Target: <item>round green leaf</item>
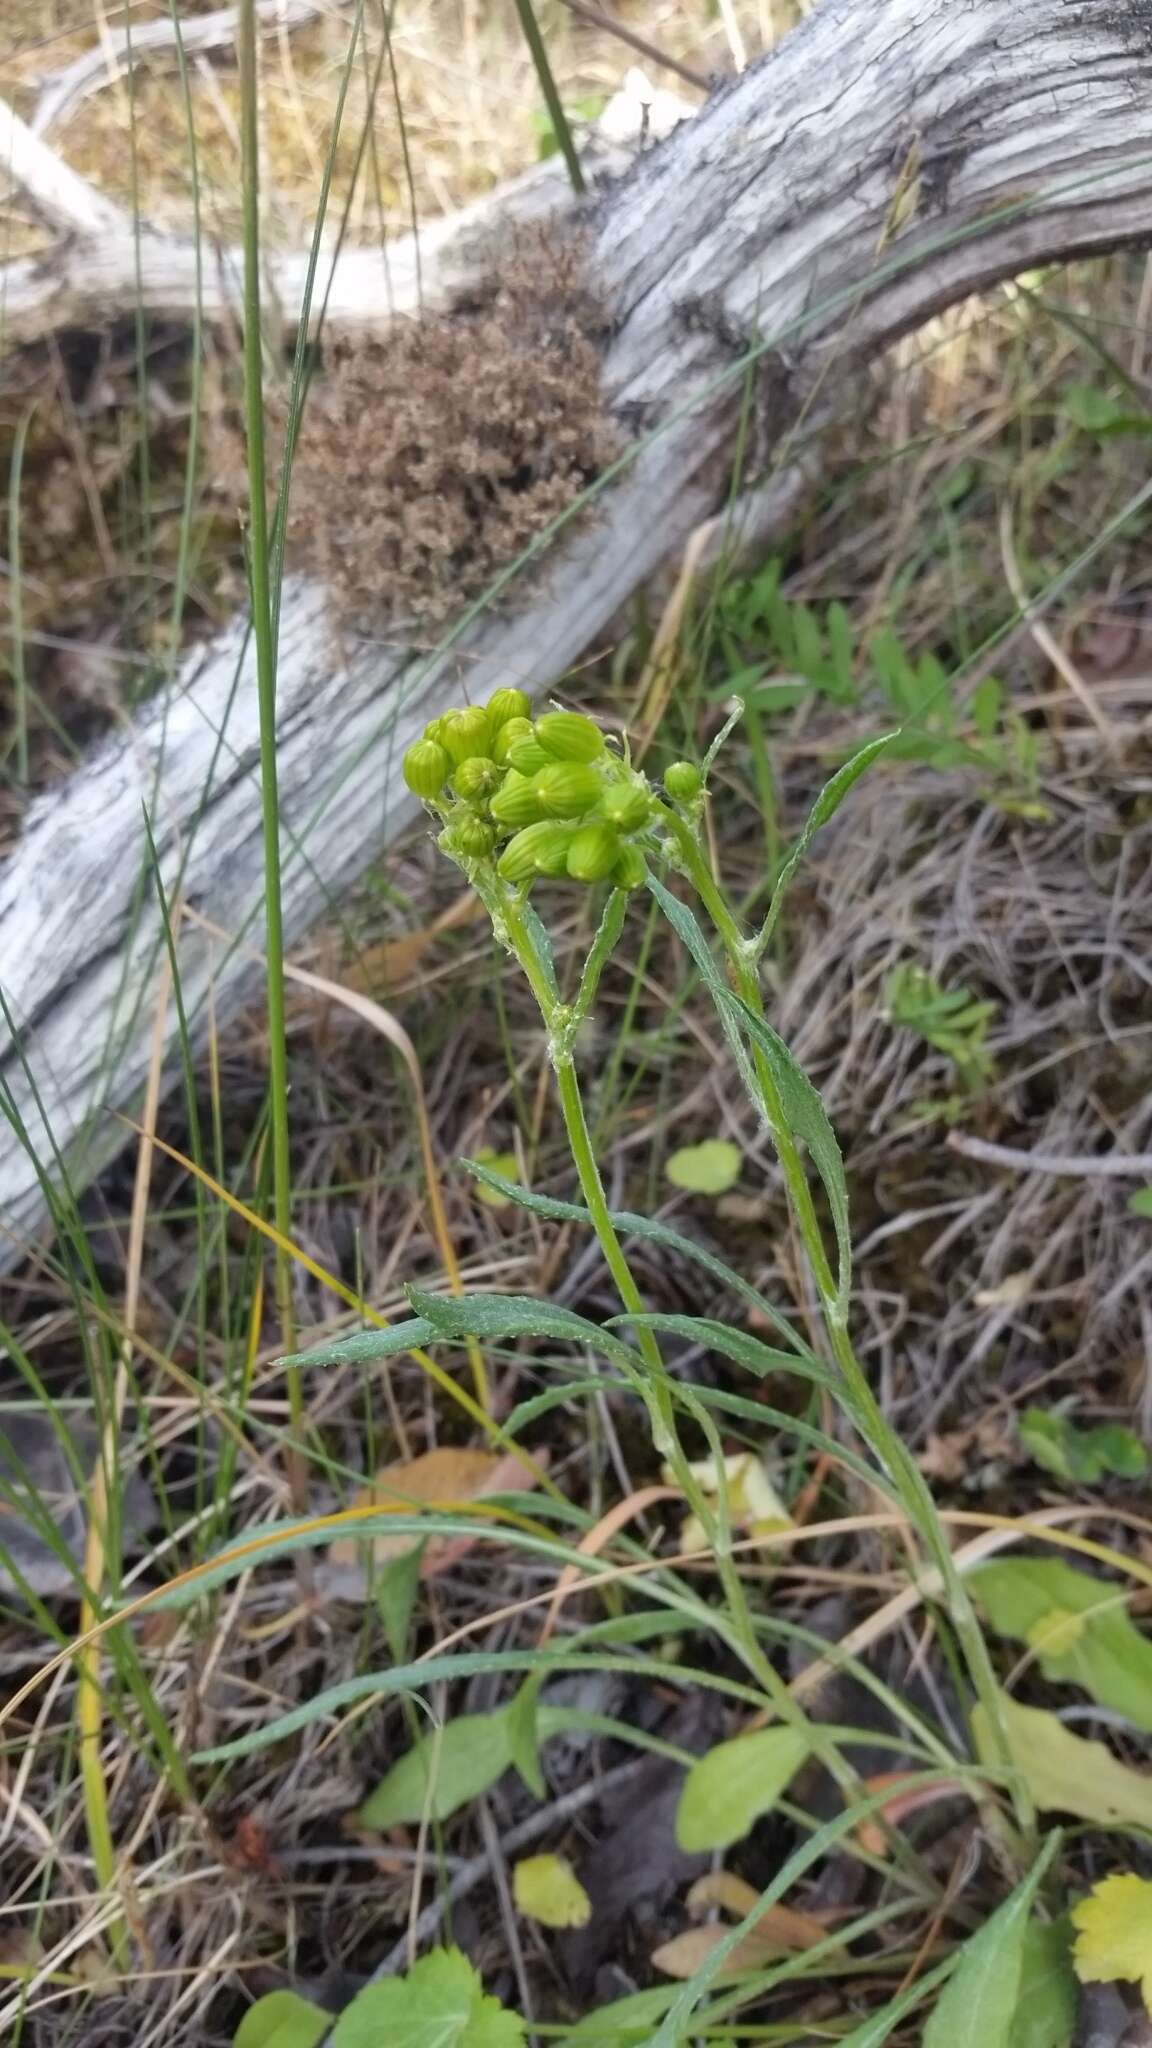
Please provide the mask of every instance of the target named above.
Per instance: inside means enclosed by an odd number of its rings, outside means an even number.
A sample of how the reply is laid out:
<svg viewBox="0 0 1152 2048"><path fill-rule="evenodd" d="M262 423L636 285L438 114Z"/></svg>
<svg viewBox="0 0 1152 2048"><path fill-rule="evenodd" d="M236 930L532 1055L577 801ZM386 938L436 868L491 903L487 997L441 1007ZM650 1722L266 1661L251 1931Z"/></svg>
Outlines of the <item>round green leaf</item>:
<svg viewBox="0 0 1152 2048"><path fill-rule="evenodd" d="M738 1179L742 1168L742 1154L735 1144L728 1140L712 1139L694 1146L682 1148L669 1157L666 1167L667 1178L675 1185L690 1192L709 1195L720 1195L732 1187Z"/></svg>
<svg viewBox="0 0 1152 2048"><path fill-rule="evenodd" d="M808 1755L810 1746L803 1732L785 1726L767 1728L717 1745L691 1767L685 1779L676 1819L677 1840L682 1849L691 1852L723 1848L745 1836L757 1818L772 1808Z"/></svg>

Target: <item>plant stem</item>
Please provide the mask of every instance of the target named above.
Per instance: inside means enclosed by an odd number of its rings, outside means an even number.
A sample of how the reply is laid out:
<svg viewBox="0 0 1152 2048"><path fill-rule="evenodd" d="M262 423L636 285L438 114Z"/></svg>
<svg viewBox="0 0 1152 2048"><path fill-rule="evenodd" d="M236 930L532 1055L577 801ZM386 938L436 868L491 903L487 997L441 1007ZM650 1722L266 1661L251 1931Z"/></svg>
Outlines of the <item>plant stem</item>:
<svg viewBox="0 0 1152 2048"><path fill-rule="evenodd" d="M289 1134L276 718L277 641L270 570L264 418L263 341L261 319L259 151L255 0L241 0L239 28L244 270L244 372L249 511L248 560L258 696L264 861L270 1111L274 1222L283 1240L291 1234L291 1174ZM301 1448L305 1404L299 1367L287 1367L287 1384L293 1444L288 1461L292 1505L298 1513L307 1507L307 1467ZM295 1350L291 1256L283 1243L276 1250L276 1299L284 1352Z"/></svg>
<svg viewBox="0 0 1152 2048"><path fill-rule="evenodd" d="M761 1648L748 1606L744 1586L731 1554L727 1520L722 1527L680 1444L668 1374L654 1332L640 1323L633 1334L648 1373L648 1398L657 1450L666 1459L687 1501L709 1535L740 1653L782 1720L800 1731L846 1790L855 1785L855 1774L844 1763L835 1746L808 1718ZM481 888L496 929L501 930L531 986L544 1022L568 1141L584 1202L625 1312L640 1316L645 1306L616 1231L598 1167L571 1048L571 1037L578 1014L558 1001L541 969L525 924L521 905L511 891L504 900Z"/></svg>
<svg viewBox="0 0 1152 2048"><path fill-rule="evenodd" d="M813 1274L832 1355L841 1372L849 1414L886 1469L912 1522L935 1563L975 1691L1006 1768L1011 1769L1011 1756L994 1670L980 1625L946 1539L923 1475L884 1413L855 1354L847 1326L841 1292L830 1265L807 1176L770 1067L761 1049L753 1043L751 1050L755 1074L785 1182L787 1198ZM715 880L697 836L677 814L661 806L661 821L671 830L685 870L719 936L739 995L758 1017L765 1017L759 978L750 949ZM1030 1798L1014 1776L1017 1820L1027 1840L1034 1840L1035 1817Z"/></svg>

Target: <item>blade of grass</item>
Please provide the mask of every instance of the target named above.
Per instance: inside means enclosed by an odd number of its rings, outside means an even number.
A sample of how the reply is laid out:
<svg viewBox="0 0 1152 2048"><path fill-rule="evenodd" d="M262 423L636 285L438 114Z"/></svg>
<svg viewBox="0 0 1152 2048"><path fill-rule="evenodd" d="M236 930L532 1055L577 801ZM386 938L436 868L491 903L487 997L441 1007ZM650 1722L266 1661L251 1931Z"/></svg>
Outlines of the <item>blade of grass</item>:
<svg viewBox="0 0 1152 2048"><path fill-rule="evenodd" d="M410 1035L389 1010L362 992L285 961L284 971L286 978L333 1001L371 1025L399 1052L411 1081L427 1197L435 1239L452 1294L460 1299L464 1293L463 1281L445 1211L419 1059ZM475 1337L465 1339L478 1403L486 1412L491 1409L490 1392L482 1353ZM235 937L194 911L189 913L189 919L238 950L249 952Z"/></svg>
<svg viewBox="0 0 1152 2048"><path fill-rule="evenodd" d="M259 1215L191 1158L157 1136L153 1144L203 1183L205 1187L255 1230L270 1241L290 1265L294 1260L332 1291L376 1329L386 1330L391 1327L387 1319L294 1243L293 1238ZM409 1355L448 1396L455 1401L494 1442L513 1452L535 1476L537 1484L555 1498L562 1498L554 1483L525 1450L510 1437L465 1390L456 1385L449 1373L421 1348L409 1349ZM140 1126L128 1117L122 1120L139 1133Z"/></svg>
<svg viewBox="0 0 1152 2048"><path fill-rule="evenodd" d="M160 975L130 1218L122 1340L109 1412L105 1415L100 1447L91 1479L84 1563L85 1589L80 1611L80 1633L84 1637L97 1623L113 1524L110 1508L110 1476L118 1470L119 1441L127 1392L133 1334L138 1314L146 1221L165 1042L165 1026L171 979L170 964L165 958ZM114 1892L117 1874L101 1748L104 1714L99 1640L90 1642L77 1656L77 1715L80 1767L89 1840L98 1882L107 1893ZM127 1957L126 1926L119 1916L108 1927L111 1952L122 1967Z"/></svg>
<svg viewBox="0 0 1152 2048"><path fill-rule="evenodd" d="M264 366L260 266L260 160L255 0L241 0L238 42L240 76L244 275L243 304L244 407L249 499L247 551L259 706L261 792L264 851L266 986L274 1218L281 1240L291 1231L291 1180L276 714L277 633L274 617L268 520L264 406ZM302 1383L297 1366L285 1367L294 1446L287 1463L293 1505L302 1513L308 1502L307 1464L301 1445L305 1419ZM276 1297L283 1352L296 1350L291 1261L281 1243L275 1254Z"/></svg>
<svg viewBox="0 0 1152 2048"><path fill-rule="evenodd" d="M560 97L532 0L516 0L516 6L522 32L533 62L556 140L565 162L574 192L580 197L585 193L586 183L569 122Z"/></svg>
<svg viewBox="0 0 1152 2048"><path fill-rule="evenodd" d="M31 404L21 416L14 437L10 468L8 502L9 602L12 650L11 661L15 706L15 746L17 779L25 787L29 778L28 693L24 654L21 543L21 492L24 458L28 433L36 406Z"/></svg>

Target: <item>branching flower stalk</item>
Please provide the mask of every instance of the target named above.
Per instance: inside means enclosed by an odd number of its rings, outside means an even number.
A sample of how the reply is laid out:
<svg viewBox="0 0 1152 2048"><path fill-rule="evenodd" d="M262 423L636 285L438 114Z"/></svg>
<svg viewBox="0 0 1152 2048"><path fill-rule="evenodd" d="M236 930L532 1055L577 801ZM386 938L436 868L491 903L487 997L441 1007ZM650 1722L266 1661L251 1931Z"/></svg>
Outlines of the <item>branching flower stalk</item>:
<svg viewBox="0 0 1152 2048"><path fill-rule="evenodd" d="M819 1726L811 1724L761 1647L732 1549L727 1514L706 1496L680 1444L675 1417L676 1395L654 1332L641 1320L645 1307L614 1225L588 1129L574 1055L577 1034L596 998L602 973L622 932L628 892L653 882L648 863L671 864L688 879L720 940L739 1004L768 1033L758 978L759 940L746 938L711 871L701 833L706 777L692 762L676 762L664 773L665 802L590 718L555 709L532 721L524 692L503 688L488 702L434 718L404 758L404 779L439 823L438 843L481 895L498 941L512 953L529 983L543 1019L569 1145L587 1210L626 1316L636 1319L634 1337L655 1444L709 1535L739 1652L781 1718L798 1727L847 1791L856 1776ZM792 1215L809 1260L830 1350L840 1374L844 1409L883 1465L937 1569L978 1696L992 1730L1001 1730L999 1697L987 1649L922 1476L880 1409L852 1347L847 1324L850 1273L844 1245L835 1273L777 1074L753 1030L743 1043L749 1082L777 1149ZM561 1000L546 932L528 898L539 878L613 884L573 1002ZM719 984L713 988L726 1030L735 1042L732 996ZM1021 1803L1018 1818L1028 1828L1033 1816Z"/></svg>
<svg viewBox="0 0 1152 2048"><path fill-rule="evenodd" d="M640 839L651 823L655 803L647 781L608 748L598 726L578 714L551 712L532 724L525 694L505 689L487 704L434 719L404 759L407 784L442 824L439 846L461 867L486 906L496 938L516 958L540 1009L568 1142L586 1208L625 1313L642 1317L645 1306L612 1220L588 1125L574 1057L575 1039L595 1000L602 972L622 929L628 892L647 879ZM738 1650L781 1716L799 1729L844 1785L855 1781L836 1748L809 1720L760 1646L731 1548L731 1532L698 1481L678 1439L670 1380L653 1331L640 1322L634 1339L647 1373L639 1386L649 1411L654 1441L713 1543ZM574 1002L563 1003L555 980L546 936L527 899L532 882L541 874L578 881L613 879L613 887Z"/></svg>
<svg viewBox="0 0 1152 2048"><path fill-rule="evenodd" d="M881 1408L854 1350L847 1322L847 1287L833 1273L810 1187L775 1077L763 1051L753 1042L751 1056L764 1114L785 1181L787 1198L813 1277L829 1348L842 1377L846 1406L853 1421L886 1469L906 1512L936 1567L970 1676L1005 1768L1012 1764L994 1670L981 1627L945 1536L923 1475ZM762 949L758 939L745 937L712 873L701 838L686 817L662 805L658 811L674 849L674 860L693 886L719 938L739 997L757 1017L766 1023L757 965ZM1025 1787L1016 1794L1017 1820L1027 1837L1034 1833L1035 1814Z"/></svg>

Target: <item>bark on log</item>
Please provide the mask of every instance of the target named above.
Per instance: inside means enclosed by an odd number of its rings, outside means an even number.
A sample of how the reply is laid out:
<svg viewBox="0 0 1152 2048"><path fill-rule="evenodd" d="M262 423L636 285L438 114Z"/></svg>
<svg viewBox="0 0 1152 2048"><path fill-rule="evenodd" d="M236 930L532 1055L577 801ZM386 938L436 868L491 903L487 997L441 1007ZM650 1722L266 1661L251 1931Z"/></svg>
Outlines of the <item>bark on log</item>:
<svg viewBox="0 0 1152 2048"><path fill-rule="evenodd" d="M618 322L605 362L605 388L624 419L642 421L648 436L602 496L600 518L558 542L516 609L487 614L433 660L373 648L336 672L321 591L292 582L283 595L280 671L286 930L297 938L382 852L412 812L397 772L402 749L426 717L460 695L514 680L536 691L554 682L603 631L624 600L722 503L749 347L759 349L761 449L777 447L818 377L823 383L974 289L1037 263L1144 242L1152 228L1152 160L1147 145L1152 29L1144 0L824 0L797 31L595 201L590 214L596 280ZM0 980L21 1035L0 1057L0 1077L44 1158L48 1144L21 1058L25 1051L53 1128L83 1179L120 1141L105 1105L131 1101L144 1077L161 920L145 871L144 807L150 811L164 883L236 933L253 928L261 898L255 687L245 624L191 655L170 692L39 805L0 877ZM194 929L180 946L186 1006L202 1017L210 978L219 1021L254 994L251 965L221 958ZM0 1165L0 1205L12 1246L43 1219L44 1200L24 1150L10 1142Z"/></svg>

